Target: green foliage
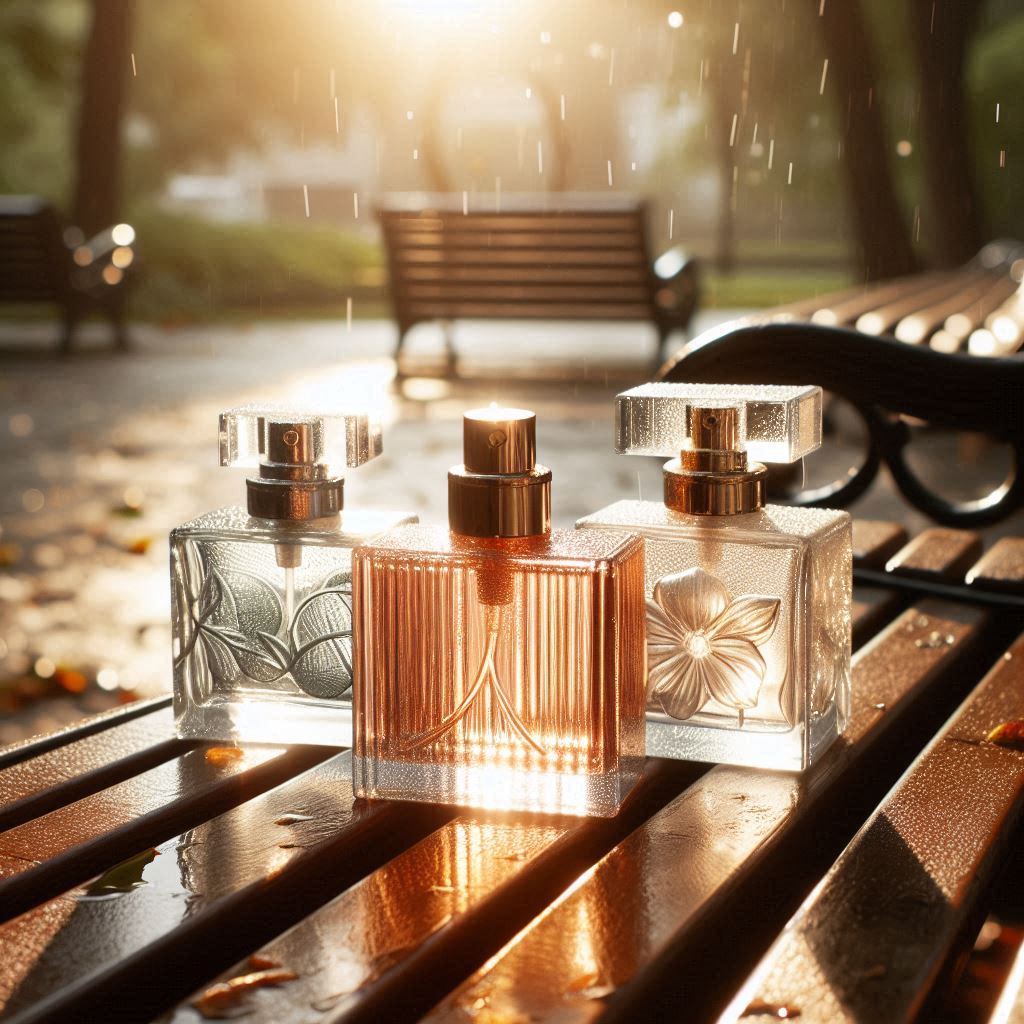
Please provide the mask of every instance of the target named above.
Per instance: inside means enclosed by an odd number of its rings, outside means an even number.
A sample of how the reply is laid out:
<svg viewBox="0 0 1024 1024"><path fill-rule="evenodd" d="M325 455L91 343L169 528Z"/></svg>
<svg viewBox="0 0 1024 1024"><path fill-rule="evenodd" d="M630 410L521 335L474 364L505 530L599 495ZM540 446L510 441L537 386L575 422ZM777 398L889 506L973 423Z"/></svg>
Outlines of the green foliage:
<svg viewBox="0 0 1024 1024"><path fill-rule="evenodd" d="M383 277L379 247L338 229L274 223L260 224L219 223L145 208L130 219L137 230L141 261L139 286L132 300L132 315L155 320L188 320L242 313L304 312L310 309L344 310L346 298L378 295Z"/></svg>
<svg viewBox="0 0 1024 1024"><path fill-rule="evenodd" d="M71 168L63 155L69 152L74 113L71 92L77 70L77 47L83 25L84 7L76 0L54 0L50 4L16 0L0 6L0 133L0 193L42 193L61 202L66 198Z"/></svg>

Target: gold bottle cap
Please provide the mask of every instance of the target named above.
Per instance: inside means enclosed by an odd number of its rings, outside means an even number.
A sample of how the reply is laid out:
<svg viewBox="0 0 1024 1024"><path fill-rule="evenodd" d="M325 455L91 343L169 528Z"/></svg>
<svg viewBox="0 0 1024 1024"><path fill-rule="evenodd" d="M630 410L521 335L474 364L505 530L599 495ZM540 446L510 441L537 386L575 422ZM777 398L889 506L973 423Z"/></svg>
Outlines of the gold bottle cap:
<svg viewBox="0 0 1024 1024"><path fill-rule="evenodd" d="M454 532L473 537L524 537L544 534L550 531L550 470L536 464L536 416L529 410L493 406L466 412L463 421L464 464L449 470L449 525Z"/></svg>

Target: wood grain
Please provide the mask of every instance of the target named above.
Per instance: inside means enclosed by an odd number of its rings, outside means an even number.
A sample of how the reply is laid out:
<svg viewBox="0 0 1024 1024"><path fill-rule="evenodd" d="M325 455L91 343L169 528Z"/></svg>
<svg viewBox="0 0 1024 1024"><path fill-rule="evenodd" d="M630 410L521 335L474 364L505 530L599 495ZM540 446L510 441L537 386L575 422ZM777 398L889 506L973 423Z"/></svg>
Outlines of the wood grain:
<svg viewBox="0 0 1024 1024"><path fill-rule="evenodd" d="M855 566L874 568L880 568L906 543L908 536L907 530L901 524L877 520L864 520L855 518L852 523L853 541L853 557Z"/></svg>
<svg viewBox="0 0 1024 1024"><path fill-rule="evenodd" d="M933 743L919 757L899 785L878 808L780 937L723 1018L724 1022L745 1018L745 1008L756 1000L794 1007L808 1024L871 1020L908 1021L919 1019L979 897L1000 866L1010 835L1024 808L1024 749L999 745L986 739L1003 722L1024 719L1024 641L1023 637L996 664Z"/></svg>
<svg viewBox="0 0 1024 1024"><path fill-rule="evenodd" d="M198 748L142 773L0 834L0 921L12 917L117 862L295 774L331 753L329 748L248 747L240 758L214 764L205 756L209 748Z"/></svg>
<svg viewBox="0 0 1024 1024"><path fill-rule="evenodd" d="M187 750L190 745L174 738L173 717L170 707L160 707L146 715L122 721L98 733L93 733L9 766L0 770L0 831L9 828L141 772Z"/></svg>
<svg viewBox="0 0 1024 1024"><path fill-rule="evenodd" d="M944 528L932 528L922 532L890 558L886 564L886 571L916 579L952 582L960 582L971 565L978 559L982 551L981 536L973 531Z"/></svg>
<svg viewBox="0 0 1024 1024"><path fill-rule="evenodd" d="M89 898L87 885L48 901L0 927L0 947L18 954L0 959L0 1015L20 1020L102 1020L115 1004L126 1019L146 1019L187 995L194 987L278 933L451 818L453 809L353 800L350 753L335 756L287 782L155 846L136 887L109 898ZM387 909L378 903L378 926L387 927Z"/></svg>
<svg viewBox="0 0 1024 1024"><path fill-rule="evenodd" d="M433 1021L558 1019L560 1023L592 1020L603 1013L616 1020L679 1019L680 1007L689 1007L704 994L716 971L699 953L713 936L717 945L742 944L744 932L758 912L753 906L725 913L734 894L757 891L770 852L785 863L780 876L789 886L807 884L792 861L803 840L842 808L834 803L843 781L863 781L871 753L882 751L881 740L951 673L981 622L979 613L930 602L903 614L855 657L852 717L846 733L818 767L803 777L717 766L621 843L487 965L441 1003L427 1018ZM666 1009L651 1002L652 994L675 987L681 1001ZM953 642L931 647L927 638L938 629Z"/></svg>

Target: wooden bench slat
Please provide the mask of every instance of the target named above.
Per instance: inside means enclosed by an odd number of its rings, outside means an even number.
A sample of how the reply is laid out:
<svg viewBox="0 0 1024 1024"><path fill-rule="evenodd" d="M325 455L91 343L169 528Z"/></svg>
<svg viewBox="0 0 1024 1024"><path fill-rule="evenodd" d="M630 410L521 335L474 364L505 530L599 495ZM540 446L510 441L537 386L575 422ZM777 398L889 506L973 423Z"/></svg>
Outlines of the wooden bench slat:
<svg viewBox="0 0 1024 1024"><path fill-rule="evenodd" d="M865 520L854 518L852 525L852 539L854 565L875 568L882 568L890 557L906 544L908 536L907 530L900 524L877 520Z"/></svg>
<svg viewBox="0 0 1024 1024"><path fill-rule="evenodd" d="M993 277L985 276L967 282L961 287L952 287L949 295L903 317L895 326L894 334L897 339L905 342L918 344L926 342L935 331L945 324L947 318L960 313L975 303L991 290L993 283Z"/></svg>
<svg viewBox="0 0 1024 1024"><path fill-rule="evenodd" d="M618 846L499 954L425 1018L434 1021L462 1021L475 1008L488 1009L496 1019L541 1019L556 1015L560 1023L591 1021L603 1005L612 1020L648 1020L645 995L652 974L668 969L692 982L692 999L708 998L708 976L717 973L699 954L711 936L740 945L762 908L729 902L756 892L768 898L757 872L771 851L792 870L797 837L805 839L812 821L816 842L865 778L863 770L871 752L888 763L882 738L912 718L914 708L952 678L982 619L978 612L927 601L903 614L855 657L851 722L829 756L805 777L717 766ZM690 989L666 1020L692 1010ZM926 640L935 629L952 637L952 644L932 645ZM789 879L789 885L806 884L803 879ZM837 790L847 795L837 803Z"/></svg>
<svg viewBox="0 0 1024 1024"><path fill-rule="evenodd" d="M604 282L613 284L626 283L648 283L650 275L647 268L638 263L633 266L614 269L586 268L559 268L548 266L541 268L518 267L511 269L494 268L485 266L446 267L430 266L417 266L406 269L404 277L410 282L463 282L469 284L507 283L524 284L530 283L589 284Z"/></svg>
<svg viewBox="0 0 1024 1024"><path fill-rule="evenodd" d="M861 315L875 309L878 305L900 300L927 290L940 283L949 283L954 276L945 272L934 272L901 278L875 287L864 287L840 293L828 302L822 302L804 314L813 322L826 326L848 326L854 324Z"/></svg>
<svg viewBox="0 0 1024 1024"><path fill-rule="evenodd" d="M650 297L650 290L645 286L613 283L594 288L577 283L529 284L488 284L478 285L457 282L453 283L416 283L405 287L405 294L411 304L435 301L460 305L477 303L496 306L508 303L535 303L562 302L595 304L626 303L646 304Z"/></svg>
<svg viewBox="0 0 1024 1024"><path fill-rule="evenodd" d="M1024 1024L1024 946L1021 946L1016 955L1002 991L987 1024Z"/></svg>
<svg viewBox="0 0 1024 1024"><path fill-rule="evenodd" d="M865 334L878 335L891 333L897 323L906 316L944 300L948 295L951 281L946 280L892 301L878 306L863 313L856 320L856 328ZM962 287L987 277L989 272L972 268L959 271L951 279Z"/></svg>
<svg viewBox="0 0 1024 1024"><path fill-rule="evenodd" d="M7 829L106 786L143 771L187 750L188 745L174 737L173 716L170 708L164 707L146 716L130 719L100 733L91 735L0 770L0 830Z"/></svg>
<svg viewBox="0 0 1024 1024"><path fill-rule="evenodd" d="M238 758L213 761L207 757L210 747L196 749L115 785L0 834L0 920L6 920L138 850L159 841L289 777L330 754L329 748L286 748L268 746L246 748Z"/></svg>
<svg viewBox="0 0 1024 1024"><path fill-rule="evenodd" d="M380 214L386 230L402 234L411 231L438 231L451 227L492 231L516 230L549 231L608 229L635 229L639 219L636 214L608 213L596 211L572 215L543 212L534 214L485 214L479 213L438 215L429 213L397 216L386 210Z"/></svg>
<svg viewBox="0 0 1024 1024"><path fill-rule="evenodd" d="M867 1020L908 1021L919 1017L970 916L974 902L994 876L1011 827L1024 810L1024 752L985 742L991 731L1006 721L1024 719L1024 636L987 675L957 713L870 818L777 941L721 1020L739 1020L753 1000L794 1007L808 1024Z"/></svg>
<svg viewBox="0 0 1024 1024"><path fill-rule="evenodd" d="M473 812L452 821L260 950L257 954L287 965L300 977L284 988L254 993L249 1004L263 1019L293 1020L296 1005L329 1008L331 1021L411 1019L423 1012L499 948L564 889L577 875L581 864L592 863L706 770L707 766L651 758L642 777L615 818L589 819ZM173 1020L190 1021L189 1001L180 1008ZM221 976L224 981L246 970L243 961Z"/></svg>
<svg viewBox="0 0 1024 1024"><path fill-rule="evenodd" d="M976 586L991 590L1019 593L1024 589L1024 538L1016 537L1007 537L997 540L989 550L969 569L966 575L967 586Z"/></svg>
<svg viewBox="0 0 1024 1024"><path fill-rule="evenodd" d="M582 250L635 250L642 242L641 233L635 229L619 231L594 230L551 232L493 230L479 231L447 229L439 232L406 232L391 239L397 250L436 249L441 251L464 248L476 248L486 251L493 248L573 251Z"/></svg>
<svg viewBox="0 0 1024 1024"><path fill-rule="evenodd" d="M526 319L590 319L598 308L603 317L609 319L649 319L648 308L644 306L611 302L582 304L543 302L523 304L468 302L431 303L423 302L409 302L408 312L415 318L434 319L464 319L483 318Z"/></svg>
<svg viewBox="0 0 1024 1024"><path fill-rule="evenodd" d="M936 527L925 530L888 560L886 570L895 574L923 580L939 580L949 582L961 582L970 567L982 553L982 541L980 535L972 531Z"/></svg>
<svg viewBox="0 0 1024 1024"><path fill-rule="evenodd" d="M29 758L116 726L131 719L156 712L171 705L171 697L169 695L135 702L108 710L48 734L28 738L0 749L0 769Z"/></svg>
<svg viewBox="0 0 1024 1024"><path fill-rule="evenodd" d="M394 255L395 265L420 264L440 264L453 267L458 266L475 267L484 262L497 266L527 266L537 268L549 266L572 267L576 268L618 266L633 268L644 266L638 255L612 250L599 251L527 250L490 251L468 248L445 250L403 250Z"/></svg>
<svg viewBox="0 0 1024 1024"><path fill-rule="evenodd" d="M100 1020L113 1004L128 1019L146 1019L172 1005L233 962L442 825L456 813L451 808L353 800L350 756L348 752L335 756L287 782L156 846L140 860L141 885L108 899L88 898L88 885L56 897L0 927L0 947L20 951L16 957L0 957L0 1014L21 1013L25 1019ZM376 897L377 932L386 927L388 911Z"/></svg>

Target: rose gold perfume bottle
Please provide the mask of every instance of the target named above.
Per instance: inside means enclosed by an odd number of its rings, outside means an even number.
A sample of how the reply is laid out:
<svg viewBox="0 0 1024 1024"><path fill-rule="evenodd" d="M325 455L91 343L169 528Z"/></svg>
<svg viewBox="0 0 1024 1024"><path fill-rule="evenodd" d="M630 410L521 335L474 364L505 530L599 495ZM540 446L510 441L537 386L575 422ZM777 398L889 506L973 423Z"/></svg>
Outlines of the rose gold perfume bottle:
<svg viewBox="0 0 1024 1024"><path fill-rule="evenodd" d="M355 550L353 560L355 690L353 767L356 795L579 815L613 815L638 776L644 752L645 647L643 541L629 532L550 530L550 470L535 464L535 416L526 410L490 408L468 412L464 419L464 463L449 472L449 528L400 527Z"/></svg>

